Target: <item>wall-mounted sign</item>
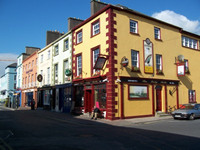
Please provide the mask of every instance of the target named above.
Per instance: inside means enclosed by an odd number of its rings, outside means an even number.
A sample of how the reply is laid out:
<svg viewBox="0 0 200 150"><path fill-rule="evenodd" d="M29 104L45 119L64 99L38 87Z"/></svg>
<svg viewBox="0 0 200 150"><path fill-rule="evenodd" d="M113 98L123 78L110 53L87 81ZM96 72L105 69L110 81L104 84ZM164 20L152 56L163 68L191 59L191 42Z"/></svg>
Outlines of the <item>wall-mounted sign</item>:
<svg viewBox="0 0 200 150"><path fill-rule="evenodd" d="M123 57L121 61L122 66L124 67L128 66L129 60L125 57Z"/></svg>
<svg viewBox="0 0 200 150"><path fill-rule="evenodd" d="M184 76L185 74L185 68L184 64L177 64L177 76Z"/></svg>
<svg viewBox="0 0 200 150"><path fill-rule="evenodd" d="M153 45L151 41L150 41L148 37L145 41L144 39L144 69L145 73L152 73L152 75L154 71L153 70Z"/></svg>
<svg viewBox="0 0 200 150"><path fill-rule="evenodd" d="M101 70L102 70L107 59L108 58L102 57L98 57L94 66L94 69Z"/></svg>
<svg viewBox="0 0 200 150"><path fill-rule="evenodd" d="M70 76L72 73L70 69L66 69L65 71L65 75L68 76Z"/></svg>
<svg viewBox="0 0 200 150"><path fill-rule="evenodd" d="M42 82L43 78L43 77L40 73L37 77L38 82Z"/></svg>

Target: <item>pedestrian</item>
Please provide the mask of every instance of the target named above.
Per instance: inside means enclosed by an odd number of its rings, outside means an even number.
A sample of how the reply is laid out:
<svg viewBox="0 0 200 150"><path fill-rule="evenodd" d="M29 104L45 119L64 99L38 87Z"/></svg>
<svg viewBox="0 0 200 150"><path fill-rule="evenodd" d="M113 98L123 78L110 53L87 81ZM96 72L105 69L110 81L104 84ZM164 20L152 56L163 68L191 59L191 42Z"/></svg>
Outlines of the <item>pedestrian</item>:
<svg viewBox="0 0 200 150"><path fill-rule="evenodd" d="M35 108L35 103L34 99L32 99L31 104L31 110L34 110Z"/></svg>
<svg viewBox="0 0 200 150"><path fill-rule="evenodd" d="M99 115L100 113L99 107L98 109L95 105L94 107L94 108L93 112L92 110L91 119L95 118L93 119L97 120L98 113Z"/></svg>

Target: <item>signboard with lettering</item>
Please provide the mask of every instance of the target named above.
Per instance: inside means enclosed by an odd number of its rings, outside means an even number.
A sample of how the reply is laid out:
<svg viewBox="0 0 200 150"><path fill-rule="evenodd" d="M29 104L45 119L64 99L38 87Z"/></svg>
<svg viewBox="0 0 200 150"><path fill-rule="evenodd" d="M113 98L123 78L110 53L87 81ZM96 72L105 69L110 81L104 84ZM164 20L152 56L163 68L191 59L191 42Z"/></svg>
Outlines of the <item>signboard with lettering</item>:
<svg viewBox="0 0 200 150"><path fill-rule="evenodd" d="M145 73L149 73L153 74L154 70L153 69L153 45L151 41L147 38L148 39L144 40L144 69Z"/></svg>
<svg viewBox="0 0 200 150"><path fill-rule="evenodd" d="M184 64L177 64L177 76L184 76L185 74L185 68Z"/></svg>

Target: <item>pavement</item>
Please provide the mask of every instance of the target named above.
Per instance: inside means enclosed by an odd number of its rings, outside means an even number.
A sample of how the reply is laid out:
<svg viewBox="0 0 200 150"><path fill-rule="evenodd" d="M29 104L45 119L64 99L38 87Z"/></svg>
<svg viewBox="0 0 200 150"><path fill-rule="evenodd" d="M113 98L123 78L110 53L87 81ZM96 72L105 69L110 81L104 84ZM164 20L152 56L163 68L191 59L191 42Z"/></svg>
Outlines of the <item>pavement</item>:
<svg viewBox="0 0 200 150"><path fill-rule="evenodd" d="M172 116L168 115L164 116L160 117L162 116L145 117L141 118L125 119L113 120L113 121L105 119L99 119L99 118L96 120L91 119L91 118L87 112L86 114L85 114L78 116L73 116L75 118L79 119L88 120L101 123L110 125L117 126L130 127L137 124L148 124L154 122L160 121L161 120L172 119ZM20 107L16 109L12 108L7 108L9 107L0 106L3 107L5 109L12 110L10 111L21 110L31 110L31 108L29 107ZM72 116L73 115L66 115L68 116Z"/></svg>

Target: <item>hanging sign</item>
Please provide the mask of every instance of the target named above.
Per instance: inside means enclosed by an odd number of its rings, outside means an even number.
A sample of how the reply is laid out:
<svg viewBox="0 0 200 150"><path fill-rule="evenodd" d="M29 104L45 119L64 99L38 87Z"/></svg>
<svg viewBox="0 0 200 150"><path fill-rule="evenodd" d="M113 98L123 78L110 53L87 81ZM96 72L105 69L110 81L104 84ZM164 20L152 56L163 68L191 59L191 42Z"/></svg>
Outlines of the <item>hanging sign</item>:
<svg viewBox="0 0 200 150"><path fill-rule="evenodd" d="M149 73L153 74L153 45L149 38L148 37L145 41L144 39L144 69L145 73Z"/></svg>
<svg viewBox="0 0 200 150"><path fill-rule="evenodd" d="M180 63L182 64L177 64L177 76L184 76L185 74L185 68L184 64Z"/></svg>
<svg viewBox="0 0 200 150"><path fill-rule="evenodd" d="M72 74L70 69L66 69L65 71L65 75L68 76L70 76Z"/></svg>
<svg viewBox="0 0 200 150"><path fill-rule="evenodd" d="M40 73L37 77L38 82L42 82L43 78L43 77Z"/></svg>

